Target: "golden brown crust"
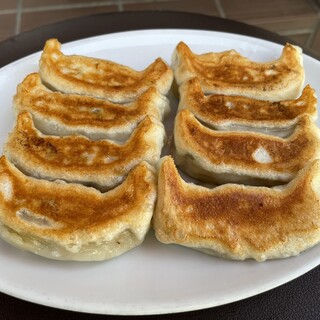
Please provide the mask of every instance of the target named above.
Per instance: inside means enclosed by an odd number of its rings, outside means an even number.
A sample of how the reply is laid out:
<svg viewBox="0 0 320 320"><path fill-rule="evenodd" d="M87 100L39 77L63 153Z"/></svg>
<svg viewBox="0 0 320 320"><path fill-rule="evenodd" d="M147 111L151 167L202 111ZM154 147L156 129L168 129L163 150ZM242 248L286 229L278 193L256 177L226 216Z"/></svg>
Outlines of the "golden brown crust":
<svg viewBox="0 0 320 320"><path fill-rule="evenodd" d="M297 172L305 166L307 162L320 158L320 136L319 129L311 122L309 117L305 116L300 119L292 135L285 139L263 134L247 132L233 132L217 131L204 127L192 114L189 110L182 110L177 115L174 129L175 153L176 163L193 176L197 177L197 169L203 179L207 174L207 179L216 183L231 182L236 182L254 184L268 183L274 184L280 181L288 181L294 177ZM192 165L187 161L191 158Z"/></svg>
<svg viewBox="0 0 320 320"><path fill-rule="evenodd" d="M32 113L37 122L42 125L42 131L55 134L62 132L65 134L83 134L93 139L99 137L100 139L107 138L122 140L126 139L139 122L147 115L154 117L159 120L162 120L164 115L169 112L169 101L152 87L142 94L135 102L125 105L115 104L104 100L86 96L60 93L51 91L42 84L38 73L32 73L27 76L22 83L18 85L17 92L14 98L14 105L17 112L27 111Z"/></svg>
<svg viewBox="0 0 320 320"><path fill-rule="evenodd" d="M39 72L42 79L45 83L62 92L89 95L110 100L114 102L126 102L134 100L151 86L155 86L161 94L167 94L170 88L173 78L173 73L169 66L160 58L157 59L143 71L137 71L125 66L110 61L92 58L76 55L64 55L61 51L61 45L57 39L51 39L46 42L40 61L40 67Z"/></svg>
<svg viewBox="0 0 320 320"><path fill-rule="evenodd" d="M205 94L209 94L213 93L217 94L238 95L246 96L257 99L274 101L294 99L300 94L305 79L304 70L302 64L302 54L301 49L295 46L288 44L284 46L281 56L278 60L262 63L258 63L250 60L242 56L234 50L217 53L195 54L190 49L185 43L180 42L177 46L172 58L172 64L174 71L176 81L179 85L191 78L198 77Z"/></svg>
<svg viewBox="0 0 320 320"><path fill-rule="evenodd" d="M304 88L301 95L298 99L275 102L262 100L258 100L240 96L214 95L204 95L200 82L198 78L192 78L179 87L180 96L179 110L188 109L200 120L213 128L218 128L224 130L228 129L232 130L238 127L248 127L258 131L278 132L282 132L296 124L300 117L304 115L309 115L314 122L317 118L317 98L314 91L309 84Z"/></svg>
<svg viewBox="0 0 320 320"><path fill-rule="evenodd" d="M30 237L35 240L28 250L41 254L37 249L44 249L40 242L47 244L53 244L53 248L48 247L47 250L62 247L70 254L70 259L78 258L83 248L91 244L96 244L98 249L99 245L105 244L104 250L109 251L107 243L124 232L131 232L140 244L148 230L156 197L156 191L155 176L152 169L146 163L142 163L132 170L125 181L118 187L106 193L102 193L94 189L75 184L71 184L38 180L24 175L20 172L3 156L0 159L0 224L12 233L17 234L20 241L20 246L23 247L23 239ZM82 252L85 258L93 258L90 254L86 257L86 252ZM108 252L103 252L102 257L106 256L111 257ZM113 254L119 253L115 248Z"/></svg>
<svg viewBox="0 0 320 320"><path fill-rule="evenodd" d="M92 141L85 137L72 135L63 137L42 135L34 126L31 115L26 112L18 114L16 125L10 135L4 147L5 154L13 163L25 172L34 176L44 178L51 180L58 179L62 179L68 181L82 183L86 185L94 186L102 190L110 189L124 180L129 171L142 161L146 161L154 166L159 160L165 137L165 132L163 124L147 116L137 127L130 138L125 144L121 145L108 140Z"/></svg>
<svg viewBox="0 0 320 320"><path fill-rule="evenodd" d="M209 189L184 182L179 175L170 157L165 157L161 163L158 180L158 197L156 209L153 219L153 224L158 240L165 243L174 243L198 249L211 254L216 254L235 259L253 258L260 261L273 258L282 258L298 254L320 241L320 188L319 183L320 165L318 160L311 163L298 174L297 178L282 188L253 187L231 184Z"/></svg>

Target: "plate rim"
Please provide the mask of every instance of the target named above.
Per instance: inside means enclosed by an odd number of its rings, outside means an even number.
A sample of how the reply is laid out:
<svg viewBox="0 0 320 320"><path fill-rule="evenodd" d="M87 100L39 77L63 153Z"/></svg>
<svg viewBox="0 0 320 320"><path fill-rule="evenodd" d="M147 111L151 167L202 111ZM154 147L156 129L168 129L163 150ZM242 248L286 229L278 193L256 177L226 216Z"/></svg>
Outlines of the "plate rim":
<svg viewBox="0 0 320 320"><path fill-rule="evenodd" d="M298 271L290 273L286 280L280 283L276 283L262 290L257 289L255 293L251 293L240 295L237 299L227 300L218 304L213 304L209 300L202 304L198 304L198 307L192 306L183 306L174 310L169 307L156 310L154 309L144 309L137 312L137 308L135 308L136 312L132 312L134 308L128 309L126 312L119 313L119 310L109 310L108 312L96 310L97 305L92 305L92 309L81 306L73 307L65 305L61 302L57 303L45 301L41 299L42 295L38 295L38 299L35 295L33 299L28 299L25 294L18 294L12 290L3 290L3 281L0 276L0 289L5 293L27 301L35 302L35 303L67 310L95 313L99 314L128 315L145 315L164 314L181 312L198 310L206 308L219 306L225 304L238 301L274 289L274 288L290 281L304 274L320 264L320 260L320 256L318 261L309 262L308 266L305 268L303 272ZM97 38L102 38L115 36L119 34L132 34L144 32L150 33L155 32L161 33L162 29L146 29L142 30L136 30L111 33L85 38L64 43L63 45L74 45L75 42L81 42L85 40L89 41L93 41ZM167 32L186 32L204 33L202 32L210 33L227 34L234 37L257 39L282 47L282 45L271 41L250 36L233 33L229 33L211 30L175 29L163 29ZM28 60L33 56L38 54L42 51L39 51L26 56L0 68L0 73L13 66L16 64L20 64L23 60ZM305 55L319 63L319 61L306 54Z"/></svg>

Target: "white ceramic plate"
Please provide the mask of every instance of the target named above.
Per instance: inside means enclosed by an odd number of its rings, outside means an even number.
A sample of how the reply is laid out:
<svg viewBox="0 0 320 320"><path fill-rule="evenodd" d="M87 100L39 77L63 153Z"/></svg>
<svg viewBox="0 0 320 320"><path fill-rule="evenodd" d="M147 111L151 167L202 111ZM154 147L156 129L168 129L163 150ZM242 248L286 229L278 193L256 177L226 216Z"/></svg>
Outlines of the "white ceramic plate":
<svg viewBox="0 0 320 320"><path fill-rule="evenodd" d="M60 308L85 312L109 314L156 314L186 311L221 305L255 295L280 285L299 276L320 264L320 245L316 246L297 257L260 263L253 261L230 261L217 258L183 247L159 244L151 231L141 246L115 259L103 262L85 263L53 261L16 249L0 240L0 290L8 294L37 303ZM136 69L143 69L159 56L170 62L171 55L177 43L183 39L196 52L221 51L233 48L254 61L265 61L277 59L280 55L283 46L262 40L238 35L217 32L184 30L145 30L111 34L81 40L63 45L63 51L67 54L74 53L107 59L128 65ZM12 97L15 92L17 84L29 73L37 70L40 53L36 53L0 69L0 145L2 145L13 124ZM308 56L304 56L306 81L320 93L320 85L318 77L320 70L320 62Z"/></svg>

